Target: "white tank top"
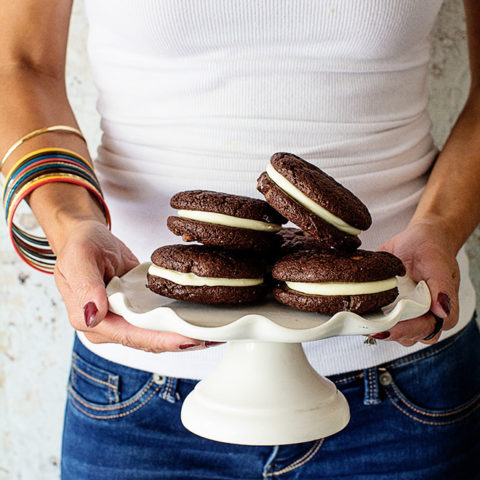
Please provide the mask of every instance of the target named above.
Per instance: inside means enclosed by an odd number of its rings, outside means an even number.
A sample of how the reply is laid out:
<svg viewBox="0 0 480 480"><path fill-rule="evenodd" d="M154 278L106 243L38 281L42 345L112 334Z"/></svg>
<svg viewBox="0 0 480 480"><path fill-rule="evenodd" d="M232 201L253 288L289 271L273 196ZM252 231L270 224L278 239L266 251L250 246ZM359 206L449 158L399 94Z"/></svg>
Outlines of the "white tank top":
<svg viewBox="0 0 480 480"><path fill-rule="evenodd" d="M207 189L259 197L255 183L274 151L292 152L319 166L360 197L369 208L374 226L362 235L362 248L375 249L406 226L421 195L429 168L437 153L430 134L431 123L427 113L428 94L425 81L430 54L430 34L442 0L86 0L90 27L89 50L99 94L98 108L102 118L103 139L95 164L113 217L113 230L144 262L156 247L181 241L166 229L166 217L172 213L168 199L176 192L189 189ZM314 368L327 375L369 367L426 347L422 343L407 349L395 343L383 342L372 348L365 347L362 336L332 338L304 345ZM223 353L223 347L201 352L155 355L117 345L93 345L81 337L89 348L102 356L133 367L179 377L201 378L208 374ZM459 257L463 276L461 319L456 328L443 333L443 339L459 330L472 316L475 300L463 251Z"/></svg>

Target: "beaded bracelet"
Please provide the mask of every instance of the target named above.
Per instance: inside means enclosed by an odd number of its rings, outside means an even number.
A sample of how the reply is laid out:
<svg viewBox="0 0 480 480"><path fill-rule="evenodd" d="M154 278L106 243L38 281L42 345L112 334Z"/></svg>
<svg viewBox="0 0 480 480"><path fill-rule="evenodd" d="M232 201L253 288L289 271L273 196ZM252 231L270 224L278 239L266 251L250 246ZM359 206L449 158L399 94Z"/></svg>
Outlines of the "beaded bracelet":
<svg viewBox="0 0 480 480"><path fill-rule="evenodd" d="M14 223L14 216L20 204L37 188L48 183L61 182L75 184L86 188L100 204L106 219L107 225L110 229L111 223L109 211L104 201L100 186L92 165L81 156L69 150L57 148L47 148L35 151L23 157L15 163L6 176L2 194L2 198L5 209L5 218L13 246L18 255L28 264L35 269L47 273L53 273L55 265L56 258L46 238L37 236L23 230Z"/></svg>

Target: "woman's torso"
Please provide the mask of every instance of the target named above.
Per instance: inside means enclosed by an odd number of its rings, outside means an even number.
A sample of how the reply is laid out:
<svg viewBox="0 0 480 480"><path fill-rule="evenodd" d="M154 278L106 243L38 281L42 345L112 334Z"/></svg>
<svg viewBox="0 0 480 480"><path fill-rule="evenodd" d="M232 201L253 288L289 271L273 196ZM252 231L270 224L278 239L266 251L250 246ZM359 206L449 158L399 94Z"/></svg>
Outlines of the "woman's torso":
<svg viewBox="0 0 480 480"><path fill-rule="evenodd" d="M251 2L240 0L86 0L90 26L89 49L99 96L98 108L102 116L103 140L98 153L97 170L112 212L115 233L144 261L161 244L179 242L165 227L169 197L177 191L200 188L256 196L256 180L274 151L289 151L315 163L353 191L368 205L375 225L362 236L363 247L375 249L406 225L422 192L427 173L437 152L430 137L430 120L426 111L428 96L425 81L430 54L430 33L442 1L436 0L262 0ZM317 368L328 374L365 367L403 355L404 347L389 345L365 356L361 338L347 337L322 341L324 357L313 344L307 347ZM195 353L155 360L156 371L179 376L202 377L213 364L217 354ZM199 359L196 375L187 365L190 354ZM130 357L146 358L144 352L129 352ZM126 358L123 346L117 350ZM151 359L142 364L154 365Z"/></svg>

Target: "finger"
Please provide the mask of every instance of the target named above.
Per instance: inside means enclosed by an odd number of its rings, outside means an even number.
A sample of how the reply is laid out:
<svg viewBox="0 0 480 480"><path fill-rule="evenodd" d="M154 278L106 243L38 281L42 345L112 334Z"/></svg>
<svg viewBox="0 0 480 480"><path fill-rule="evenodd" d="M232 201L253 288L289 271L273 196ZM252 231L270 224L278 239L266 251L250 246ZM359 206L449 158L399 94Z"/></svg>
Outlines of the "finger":
<svg viewBox="0 0 480 480"><path fill-rule="evenodd" d="M64 262L58 261L55 267L55 278L61 291L66 289L71 293L64 298L73 326L80 330L82 325L91 328L99 324L105 317L108 311L108 299L103 278L103 274L96 260L80 252L75 256L73 261L69 262Z"/></svg>
<svg viewBox="0 0 480 480"><path fill-rule="evenodd" d="M140 328L131 324L121 317L110 312L102 323L85 333L86 337L94 343L118 343L133 348L155 353L159 353L167 351L174 352L196 350L206 348L206 343L200 340L191 338L172 332L161 332Z"/></svg>
<svg viewBox="0 0 480 480"><path fill-rule="evenodd" d="M430 311L437 316L445 320L444 325L445 331L451 328L457 323L458 315L458 286L459 278L458 267L454 271L452 266L449 268L446 262L440 262L436 264L436 270L424 275L424 278L430 291L431 299Z"/></svg>
<svg viewBox="0 0 480 480"><path fill-rule="evenodd" d="M397 342L406 347L410 347L417 343L416 341L405 339L400 339L402 340L397 340Z"/></svg>
<svg viewBox="0 0 480 480"><path fill-rule="evenodd" d="M437 323L434 317L430 312L420 317L399 322L387 332L381 332L375 335L370 335L375 338L382 340L395 341L405 346L410 346L419 341L423 343L432 344L438 341L441 332L437 333L432 339L426 340L432 333L436 327Z"/></svg>
<svg viewBox="0 0 480 480"><path fill-rule="evenodd" d="M431 314L428 313L419 317L412 319L401 321L389 330L390 334L387 340L400 341L400 340L409 342L414 341L419 341L431 334L435 326L435 320Z"/></svg>

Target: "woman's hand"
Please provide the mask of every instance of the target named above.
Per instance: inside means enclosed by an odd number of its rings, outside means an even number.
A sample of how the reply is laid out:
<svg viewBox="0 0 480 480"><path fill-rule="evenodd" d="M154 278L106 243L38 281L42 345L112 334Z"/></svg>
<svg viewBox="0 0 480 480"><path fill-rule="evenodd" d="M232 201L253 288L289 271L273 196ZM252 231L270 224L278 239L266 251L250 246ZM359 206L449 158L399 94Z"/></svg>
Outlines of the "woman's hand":
<svg viewBox="0 0 480 480"><path fill-rule="evenodd" d="M441 331L429 340L423 340L431 335L435 328L436 322L434 315L444 320L442 330L452 329L458 321L458 305L459 271L454 247L438 224L426 222L410 224L406 229L385 243L380 249L392 253L401 259L405 265L409 277L416 282L423 280L427 283L432 298L430 312L420 317L400 322L390 330L373 336L374 338L397 341L405 346L410 346L419 341L428 344L432 344L438 341Z"/></svg>
<svg viewBox="0 0 480 480"><path fill-rule="evenodd" d="M116 343L142 350L157 353L168 351L182 351L186 349L202 349L210 344L174 333L158 332L135 327L119 316L108 312L108 303L105 285L113 276L121 276L140 263L133 254L121 241L111 234L104 224L95 220L84 220L77 223L73 234L69 235L65 242L57 252L57 261L54 273L56 284L64 300L71 324L76 330L84 332L87 339L94 343Z"/></svg>

